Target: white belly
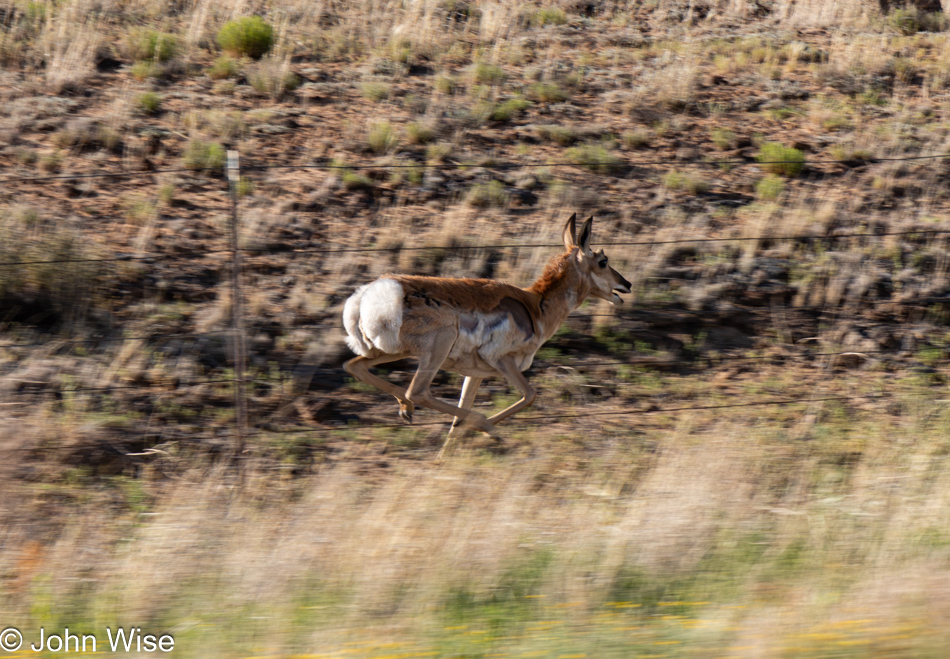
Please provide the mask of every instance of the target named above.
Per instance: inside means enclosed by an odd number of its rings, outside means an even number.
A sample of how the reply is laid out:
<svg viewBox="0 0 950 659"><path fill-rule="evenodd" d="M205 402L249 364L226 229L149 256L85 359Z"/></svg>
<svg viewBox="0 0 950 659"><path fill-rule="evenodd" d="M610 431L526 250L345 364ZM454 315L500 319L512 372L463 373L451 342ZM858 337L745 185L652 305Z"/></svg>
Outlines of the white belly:
<svg viewBox="0 0 950 659"><path fill-rule="evenodd" d="M519 370L523 371L528 369L539 346L539 337L536 333L529 340L507 313L483 314L474 313L464 315L460 324L458 336L444 365L445 369L477 377L488 377L499 373L494 365L502 358L509 355L515 357Z"/></svg>

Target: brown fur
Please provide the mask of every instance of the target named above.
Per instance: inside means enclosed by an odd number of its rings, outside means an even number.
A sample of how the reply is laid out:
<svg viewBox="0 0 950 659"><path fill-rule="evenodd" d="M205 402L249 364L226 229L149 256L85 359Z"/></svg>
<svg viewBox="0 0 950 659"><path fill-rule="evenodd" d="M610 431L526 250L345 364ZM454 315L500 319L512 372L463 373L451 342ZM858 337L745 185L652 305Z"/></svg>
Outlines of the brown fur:
<svg viewBox="0 0 950 659"><path fill-rule="evenodd" d="M504 302L505 298L511 298L522 304L535 326L541 316L540 306L541 296L534 291L522 289L507 283L486 279L427 277L404 275L386 275L402 285L407 300L415 307L415 299L436 305L443 305L460 310L470 312L489 313L495 311L507 311Z"/></svg>

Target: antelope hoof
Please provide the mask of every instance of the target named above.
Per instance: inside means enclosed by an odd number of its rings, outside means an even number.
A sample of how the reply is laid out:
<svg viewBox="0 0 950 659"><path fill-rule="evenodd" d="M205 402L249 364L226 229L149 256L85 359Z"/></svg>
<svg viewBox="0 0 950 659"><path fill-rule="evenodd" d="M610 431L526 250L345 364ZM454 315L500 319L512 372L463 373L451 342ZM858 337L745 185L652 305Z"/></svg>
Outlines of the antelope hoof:
<svg viewBox="0 0 950 659"><path fill-rule="evenodd" d="M497 430L494 425L486 420L480 429L496 441L500 443L503 442L503 438Z"/></svg>
<svg viewBox="0 0 950 659"><path fill-rule="evenodd" d="M412 425L413 413L411 409L406 407L402 407L399 411L399 415L407 424Z"/></svg>

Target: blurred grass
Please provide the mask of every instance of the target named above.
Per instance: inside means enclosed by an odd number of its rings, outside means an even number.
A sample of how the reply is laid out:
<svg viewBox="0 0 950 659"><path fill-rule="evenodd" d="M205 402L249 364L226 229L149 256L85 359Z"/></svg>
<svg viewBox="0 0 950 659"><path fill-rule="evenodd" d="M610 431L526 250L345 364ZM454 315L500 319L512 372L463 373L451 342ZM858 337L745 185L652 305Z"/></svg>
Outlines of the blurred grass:
<svg viewBox="0 0 950 659"><path fill-rule="evenodd" d="M832 404L567 421L507 429L514 452L496 457L463 443L442 466L409 459L369 468L355 458L316 466L309 476L287 479L272 471L252 469L243 489L232 490L232 475L201 461L177 479L104 477L82 470L53 484L4 483L4 501L31 501L52 511L49 542L35 543L29 526L3 524L1 616L23 628L96 630L119 624L174 631L177 655L188 657L497 657L764 656L787 657L939 656L948 636L942 618L949 608L948 460L950 419L941 385L868 372L838 374L857 396L886 386L895 396L868 409ZM352 452L399 442L393 435L352 428ZM658 373L661 391L690 395L686 376ZM773 374L771 386L803 396L795 374ZM644 390L637 379L619 386L618 396Z"/></svg>

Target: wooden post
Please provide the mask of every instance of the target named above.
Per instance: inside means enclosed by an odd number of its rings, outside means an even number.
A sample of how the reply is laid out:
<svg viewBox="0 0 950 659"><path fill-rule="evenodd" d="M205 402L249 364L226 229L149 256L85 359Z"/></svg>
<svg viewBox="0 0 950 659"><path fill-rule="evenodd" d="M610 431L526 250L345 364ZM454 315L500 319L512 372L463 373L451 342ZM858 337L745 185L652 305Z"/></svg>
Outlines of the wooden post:
<svg viewBox="0 0 950 659"><path fill-rule="evenodd" d="M230 248L232 253L231 268L231 328L232 350L235 378L236 431L234 450L235 457L239 457L244 452L247 427L246 385L245 381L246 363L247 359L242 307L241 270L241 254L239 248L238 215L238 185L240 177L239 164L239 153L234 150L227 150L227 173L231 203L230 234Z"/></svg>

